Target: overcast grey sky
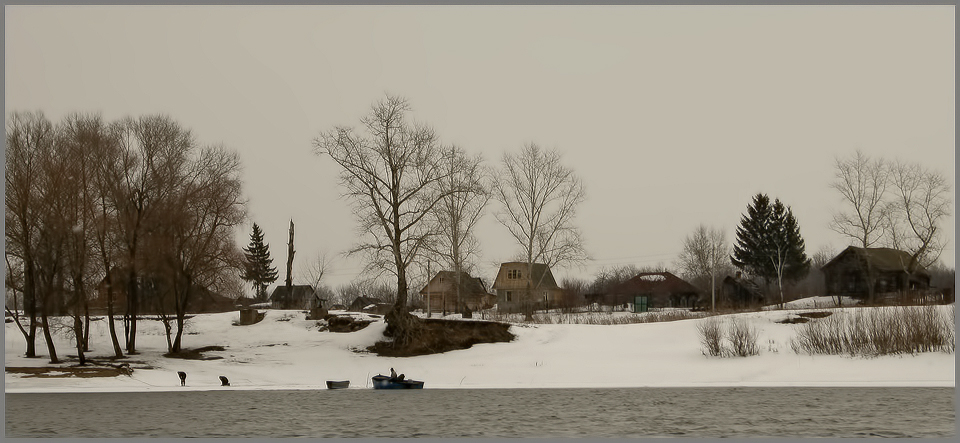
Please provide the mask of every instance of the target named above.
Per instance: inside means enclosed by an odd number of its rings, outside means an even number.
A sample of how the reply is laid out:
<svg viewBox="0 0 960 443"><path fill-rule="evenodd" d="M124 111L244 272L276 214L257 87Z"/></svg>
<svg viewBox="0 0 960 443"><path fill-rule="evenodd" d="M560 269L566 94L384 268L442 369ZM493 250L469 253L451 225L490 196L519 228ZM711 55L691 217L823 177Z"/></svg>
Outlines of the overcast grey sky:
<svg viewBox="0 0 960 443"><path fill-rule="evenodd" d="M201 143L221 143L241 153L251 222L261 224L280 272L285 269L287 222L296 222L297 261L305 261L322 250L335 255L354 244L354 219L346 202L340 199L334 162L312 154L312 138L338 124L354 125L386 92L409 99L415 120L432 125L444 143L455 143L493 163L529 141L560 150L585 183L588 197L577 218L593 260L583 269L555 270L558 280L565 275L591 277L600 267L627 264L672 266L686 236L700 223L724 229L730 242L752 196L760 191L792 207L811 255L826 245L838 251L851 243L828 228L832 212L841 208L839 194L829 188L835 155L848 156L858 148L873 156L914 159L955 181L955 6L291 6L285 7L7 6L5 10L5 111L41 110L55 122L72 110L100 112L107 120L164 112L192 130ZM492 282L498 262L511 260L517 251L490 212L477 231L484 249L478 276ZM351 281L362 266L355 261L336 258L328 282L333 285ZM942 261L954 266L954 217L944 224L950 238ZM249 223L238 237L238 245L248 243Z"/></svg>

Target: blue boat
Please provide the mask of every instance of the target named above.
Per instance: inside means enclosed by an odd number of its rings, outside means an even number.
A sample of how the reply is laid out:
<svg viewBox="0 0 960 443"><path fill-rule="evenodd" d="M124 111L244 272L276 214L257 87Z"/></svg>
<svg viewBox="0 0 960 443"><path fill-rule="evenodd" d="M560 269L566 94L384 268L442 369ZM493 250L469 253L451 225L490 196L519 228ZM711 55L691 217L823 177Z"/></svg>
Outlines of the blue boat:
<svg viewBox="0 0 960 443"><path fill-rule="evenodd" d="M420 381L404 379L402 380L392 379L388 376L378 374L378 375L372 377L373 385L373 389L423 389L424 382Z"/></svg>

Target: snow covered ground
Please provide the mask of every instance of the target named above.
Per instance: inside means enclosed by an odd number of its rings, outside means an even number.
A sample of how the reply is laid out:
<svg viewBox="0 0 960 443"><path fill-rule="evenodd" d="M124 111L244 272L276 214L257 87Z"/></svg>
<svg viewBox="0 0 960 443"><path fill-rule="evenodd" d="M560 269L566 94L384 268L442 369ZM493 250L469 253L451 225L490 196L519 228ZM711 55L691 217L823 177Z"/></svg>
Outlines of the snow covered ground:
<svg viewBox="0 0 960 443"><path fill-rule="evenodd" d="M88 378L65 377L41 378L5 372L5 392L89 392L241 389L325 389L325 380L349 380L351 388L369 388L372 375L389 373L391 367L410 378L426 381L425 388L683 387L716 386L955 386L955 354L931 353L877 357L813 356L795 354L789 344L799 325L776 322L812 309L868 309L864 308L836 308L827 297L793 302L781 310L731 314L745 319L759 332L760 355L743 358L706 357L701 350L696 319L668 322L619 325L514 325L510 330L518 337L511 343L483 344L464 350L407 358L379 357L363 350L381 338L385 325L381 319L362 330L350 333L320 332L316 321L306 320L303 312L268 310L263 321L250 326L234 326L240 315L236 312L199 315L189 321L183 345L187 348L221 345L227 350L205 354L223 358L212 360L185 360L161 357L167 347L160 322L141 321L138 343L140 354L128 358L135 370L131 376ZM47 366L46 347L41 338L36 341L40 358L24 359L24 339L13 322L5 325L5 367ZM97 321L92 328L90 356L94 358L111 355L106 321ZM58 354L74 356L67 337L58 337ZM187 372L186 388L180 386L177 371ZM220 387L220 375L230 378L231 387ZM947 314L955 305L940 306Z"/></svg>

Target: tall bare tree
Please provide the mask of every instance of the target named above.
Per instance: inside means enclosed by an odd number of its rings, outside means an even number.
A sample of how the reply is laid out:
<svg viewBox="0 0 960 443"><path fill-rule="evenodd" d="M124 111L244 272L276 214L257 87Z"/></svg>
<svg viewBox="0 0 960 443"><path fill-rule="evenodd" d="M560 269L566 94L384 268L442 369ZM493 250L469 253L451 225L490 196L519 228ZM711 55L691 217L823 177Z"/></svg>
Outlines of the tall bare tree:
<svg viewBox="0 0 960 443"><path fill-rule="evenodd" d="M371 113L361 119L366 134L361 134L348 127L340 126L322 134L314 140L314 152L319 155L328 155L341 167L340 182L354 206L354 211L358 218L361 241L350 253L367 255L367 270L384 270L395 275L397 280L397 299L392 310L386 316L388 327L385 333L394 337L394 344L401 347L412 341L419 324L407 311L408 286L407 269L424 251L428 242L432 241L437 231L429 216L445 195L440 184L448 173L444 163L449 161L449 155L440 149L437 137L430 127L408 121L409 105L404 98L389 96L372 106Z"/></svg>
<svg viewBox="0 0 960 443"><path fill-rule="evenodd" d="M119 125L118 138L122 154L111 194L111 202L117 215L117 232L120 233L124 256L127 309L125 316L126 350L128 354L136 354L137 321L141 298L138 282L144 253L142 249L143 238L150 232L160 229L158 221L165 202L176 192L190 151L195 146L192 134L170 118L162 115L124 119Z"/></svg>
<svg viewBox="0 0 960 443"><path fill-rule="evenodd" d="M694 281L701 281L708 280L711 294L711 309L715 310L716 300L716 278L732 268L728 260L730 248L726 240L724 232L720 229L710 228L701 223L691 234L684 239L682 250L678 257L678 264L684 276Z"/></svg>
<svg viewBox="0 0 960 443"><path fill-rule="evenodd" d="M96 266L98 216L97 204L100 199L100 189L97 181L99 162L105 159L104 150L114 141L109 129L98 114L70 114L58 126L61 159L66 159L65 171L68 189L62 194L68 204L67 210L64 214L66 225L72 227L68 237L65 270L67 274L70 299L67 305L73 320L73 331L80 365L85 364L90 321L89 306L89 288L93 287L95 280L104 271Z"/></svg>
<svg viewBox="0 0 960 443"><path fill-rule="evenodd" d="M830 227L835 231L854 240L863 248L871 247L883 238L888 205L886 199L890 176L888 165L882 158L871 159L859 149L853 156L845 159L835 158L835 180L829 185L841 194L845 210L834 214Z"/></svg>
<svg viewBox="0 0 960 443"><path fill-rule="evenodd" d="M468 315L460 293L463 273L471 269L480 251L480 243L473 234L473 229L482 216L490 197L489 173L483 166L482 156L469 157L460 147L451 146L447 149L450 161L445 164L444 176L439 182L443 198L434 210L434 214L439 231L439 235L436 242L430 243L432 252L438 257L439 261L453 270L456 276L456 304L458 312ZM433 275L427 275L428 282Z"/></svg>
<svg viewBox="0 0 960 443"><path fill-rule="evenodd" d="M890 242L893 247L908 252L911 256L910 263L904 263L905 269L911 272L918 266L930 266L938 260L946 244L940 226L943 220L951 214L952 196L950 192L950 184L941 173L923 167L916 163L898 161L891 167L891 178L894 196L887 219L890 232Z"/></svg>
<svg viewBox="0 0 960 443"><path fill-rule="evenodd" d="M28 325L22 325L19 310L10 311L26 341L26 357L37 357L35 343L38 324L36 320L38 311L37 267L39 226L37 213L41 208L38 195L41 175L41 150L51 149L55 136L53 124L40 112L34 113L12 113L7 122L5 157L5 255L9 269L19 269L22 274L23 313Z"/></svg>
<svg viewBox="0 0 960 443"><path fill-rule="evenodd" d="M236 247L233 236L234 228L245 219L244 201L241 194L240 163L238 154L217 146L202 149L191 158L179 191L170 200L173 204L165 213L172 216L166 224L166 229L169 254L165 258L172 282L177 328L171 351L180 352L187 308L199 288L217 289L228 285L236 270L242 267L241 253Z"/></svg>
<svg viewBox="0 0 960 443"><path fill-rule="evenodd" d="M502 166L493 185L493 195L504 206L496 215L499 222L506 227L521 250L521 256L528 266L527 275L532 275L533 263L541 263L551 267L582 263L587 257L583 244L580 231L573 223L579 204L585 200L585 191L582 183L572 170L561 163L561 156L557 151L541 149L538 145L532 143L524 146L518 154L505 153L502 159ZM533 286L526 291L522 302L529 318L531 313L529 295L538 283L533 281Z"/></svg>

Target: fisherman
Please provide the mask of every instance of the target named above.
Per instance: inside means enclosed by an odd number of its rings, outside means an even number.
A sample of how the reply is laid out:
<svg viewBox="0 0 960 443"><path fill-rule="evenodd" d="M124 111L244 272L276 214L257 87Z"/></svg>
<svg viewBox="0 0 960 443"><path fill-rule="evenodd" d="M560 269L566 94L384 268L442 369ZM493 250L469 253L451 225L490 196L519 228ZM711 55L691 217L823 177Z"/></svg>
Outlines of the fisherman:
<svg viewBox="0 0 960 443"><path fill-rule="evenodd" d="M180 379L181 385L181 386L185 386L186 373L182 371L178 371L178 375Z"/></svg>
<svg viewBox="0 0 960 443"><path fill-rule="evenodd" d="M398 376L394 369L395 368L390 368L390 381L397 381Z"/></svg>

